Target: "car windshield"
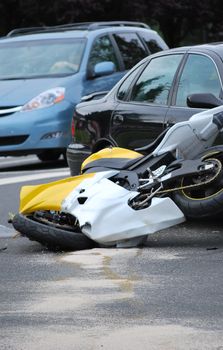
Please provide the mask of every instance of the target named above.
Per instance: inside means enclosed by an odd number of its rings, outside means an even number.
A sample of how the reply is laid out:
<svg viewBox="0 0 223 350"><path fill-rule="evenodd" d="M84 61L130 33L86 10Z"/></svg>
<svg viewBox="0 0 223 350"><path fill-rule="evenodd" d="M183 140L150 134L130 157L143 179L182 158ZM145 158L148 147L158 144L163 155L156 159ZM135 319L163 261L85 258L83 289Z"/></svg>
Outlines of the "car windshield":
<svg viewBox="0 0 223 350"><path fill-rule="evenodd" d="M61 76L75 74L79 69L85 45L85 39L55 39L53 40L41 40L17 42L4 44L0 44L0 80L19 79L26 78L28 79L42 77Z"/></svg>

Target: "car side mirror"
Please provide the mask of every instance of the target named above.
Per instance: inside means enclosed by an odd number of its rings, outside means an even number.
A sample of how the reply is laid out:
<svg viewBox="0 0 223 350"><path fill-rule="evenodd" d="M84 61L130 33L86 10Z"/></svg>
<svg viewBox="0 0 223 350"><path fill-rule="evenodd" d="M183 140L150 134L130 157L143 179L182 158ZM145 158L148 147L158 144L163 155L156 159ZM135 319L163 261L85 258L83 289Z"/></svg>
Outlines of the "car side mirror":
<svg viewBox="0 0 223 350"><path fill-rule="evenodd" d="M115 72L115 66L113 62L111 61L106 61L98 63L93 67L93 68L91 72L88 73L88 78L94 78L109 75Z"/></svg>
<svg viewBox="0 0 223 350"><path fill-rule="evenodd" d="M194 108L198 108L207 109L217 107L222 105L223 104L223 100L220 99L216 97L211 93L198 93L196 94L192 94L187 97L187 103L188 107Z"/></svg>

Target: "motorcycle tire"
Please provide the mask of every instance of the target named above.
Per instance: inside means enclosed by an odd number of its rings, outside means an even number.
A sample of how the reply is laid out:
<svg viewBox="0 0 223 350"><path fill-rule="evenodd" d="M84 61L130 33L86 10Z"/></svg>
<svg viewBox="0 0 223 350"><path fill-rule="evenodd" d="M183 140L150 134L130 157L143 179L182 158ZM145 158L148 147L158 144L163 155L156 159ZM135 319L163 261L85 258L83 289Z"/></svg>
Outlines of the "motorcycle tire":
<svg viewBox="0 0 223 350"><path fill-rule="evenodd" d="M187 218L196 219L214 217L219 216L219 214L223 213L223 172L221 168L220 173L215 180L206 185L193 189L182 189L173 193L173 200L182 211ZM215 159L221 162L222 167L223 165L223 151L222 147L212 147L199 156L201 158L206 160L210 159L214 160ZM185 185L185 179L183 179L180 185ZM197 177L194 182L199 181Z"/></svg>
<svg viewBox="0 0 223 350"><path fill-rule="evenodd" d="M61 250L68 251L88 249L95 247L96 243L80 232L69 231L54 227L53 225L45 224L32 219L31 215L27 216L20 214L16 214L12 220L12 225L17 231L31 240L36 241L47 247L52 250Z"/></svg>

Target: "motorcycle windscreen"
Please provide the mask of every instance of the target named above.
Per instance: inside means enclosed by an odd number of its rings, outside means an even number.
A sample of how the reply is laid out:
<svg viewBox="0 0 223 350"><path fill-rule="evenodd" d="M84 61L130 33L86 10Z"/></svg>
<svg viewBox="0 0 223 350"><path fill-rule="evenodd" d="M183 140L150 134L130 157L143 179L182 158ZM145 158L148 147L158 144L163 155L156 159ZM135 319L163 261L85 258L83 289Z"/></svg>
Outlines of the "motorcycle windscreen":
<svg viewBox="0 0 223 350"><path fill-rule="evenodd" d="M86 174L68 178L44 184L27 186L23 186L20 192L20 212L24 214L34 212L38 210L51 210L60 211L62 201L68 196L70 192L74 189L85 179L93 177L95 173L89 173L91 174Z"/></svg>

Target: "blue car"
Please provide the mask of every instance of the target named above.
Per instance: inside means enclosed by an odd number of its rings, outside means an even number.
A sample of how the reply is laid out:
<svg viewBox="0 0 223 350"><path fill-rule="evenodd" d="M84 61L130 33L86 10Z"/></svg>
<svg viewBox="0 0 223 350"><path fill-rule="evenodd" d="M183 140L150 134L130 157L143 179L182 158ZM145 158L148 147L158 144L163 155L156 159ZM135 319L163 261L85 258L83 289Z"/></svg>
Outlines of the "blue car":
<svg viewBox="0 0 223 350"><path fill-rule="evenodd" d="M0 39L0 156L36 154L41 161L57 160L62 154L66 157L66 149L71 140L70 126L76 104L80 102L82 97L92 94L92 98L97 98L113 87L128 70L144 57L161 50L168 49L167 45L159 35L145 24L132 22L101 22L97 23L83 23L41 28L37 27L17 29L13 30L6 36Z"/></svg>

